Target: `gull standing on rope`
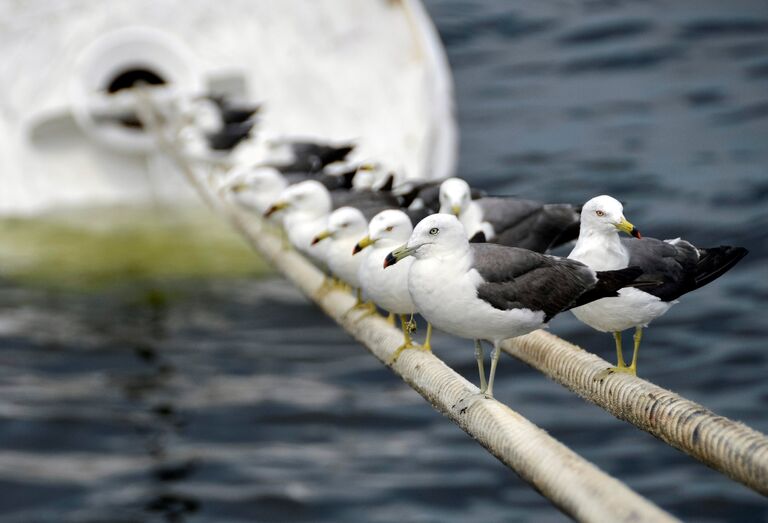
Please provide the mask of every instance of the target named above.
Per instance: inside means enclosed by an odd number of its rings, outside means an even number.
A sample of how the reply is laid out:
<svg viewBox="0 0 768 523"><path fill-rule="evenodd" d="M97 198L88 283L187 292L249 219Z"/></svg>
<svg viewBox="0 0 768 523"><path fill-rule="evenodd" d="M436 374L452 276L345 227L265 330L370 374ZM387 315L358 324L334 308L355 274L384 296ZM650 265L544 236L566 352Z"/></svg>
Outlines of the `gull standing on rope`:
<svg viewBox="0 0 768 523"><path fill-rule="evenodd" d="M332 212L328 218L326 228L317 234L312 241L312 248L317 248L320 244L325 245L325 258L332 274L356 291L358 300L355 306L359 308L364 305L361 293L361 284L358 273L362 261L361 257L356 257L353 252L358 239L367 231L367 222L361 211L352 207L342 207ZM370 305L373 309L375 312L375 306Z"/></svg>
<svg viewBox="0 0 768 523"><path fill-rule="evenodd" d="M579 219L579 212L569 204L548 204L511 197L484 197L473 200L471 189L467 182L459 178L450 178L441 183L439 195L441 213L451 213L457 216L466 229L468 236L472 238L482 232L487 241L504 245L529 249L538 252L544 252L551 248L575 239L578 235Z"/></svg>
<svg viewBox="0 0 768 523"><path fill-rule="evenodd" d="M582 208L580 233L576 245L568 257L581 262L596 270L614 270L636 265L643 270L643 279L650 281L641 288L622 288L616 297L609 297L572 309L573 314L581 321L599 331L613 333L617 352L617 366L607 369L606 373L619 372L636 375L638 353L643 330L651 321L667 312L679 297L713 281L733 267L748 252L745 248L725 246L703 249L679 238L663 241L651 238L643 238L634 226L624 218L622 203L609 196L603 195L589 200ZM621 331L635 327L633 358L630 365L626 365L622 352ZM630 234L638 239L619 239L619 231Z"/></svg>
<svg viewBox="0 0 768 523"><path fill-rule="evenodd" d="M414 344L411 337L412 321L408 318L417 312L408 288L408 273L414 258L408 258L390 268L384 268L384 262L387 256L392 250L406 242L412 233L413 227L407 214L399 210L385 210L373 217L368 228L368 235L360 240L354 248L355 255L363 259L359 269L359 278L364 294L377 305L388 312L399 316L404 337L404 343L395 352L391 360L393 363L404 349L414 348L430 351L432 326L428 322L426 339L423 345Z"/></svg>
<svg viewBox="0 0 768 523"><path fill-rule="evenodd" d="M267 166L235 166L219 186L219 194L228 195L231 200L239 206L249 211L260 215L266 212L271 204L276 200L288 184L285 178L275 168Z"/></svg>
<svg viewBox="0 0 768 523"><path fill-rule="evenodd" d="M391 190L392 186L397 182L395 172L387 168L384 164L377 162L367 161L358 166L356 174L352 181L352 186L355 191L372 191Z"/></svg>
<svg viewBox="0 0 768 523"><path fill-rule="evenodd" d="M331 199L328 191L322 184L314 180L309 180L288 187L281 192L277 200L265 211L264 216L267 218L280 211L284 212L283 224L290 243L299 251L307 256L321 268L327 267L325 245L313 248L312 242L317 235L325 229L327 218L331 211Z"/></svg>
<svg viewBox="0 0 768 523"><path fill-rule="evenodd" d="M433 325L453 335L476 340L487 339L493 342L494 347L489 378L486 384L481 345L476 341L476 357L480 374L481 392L492 396L495 373L503 340L523 335L543 327L557 314L572 307L611 295L637 278L642 272L634 267L618 271L596 272L580 262L542 254L523 249L483 243L470 243L464 228L454 215L436 214L423 219L415 228L408 242L388 255L383 265L389 266L409 256L415 257L409 272L408 283L410 294L419 312Z"/></svg>

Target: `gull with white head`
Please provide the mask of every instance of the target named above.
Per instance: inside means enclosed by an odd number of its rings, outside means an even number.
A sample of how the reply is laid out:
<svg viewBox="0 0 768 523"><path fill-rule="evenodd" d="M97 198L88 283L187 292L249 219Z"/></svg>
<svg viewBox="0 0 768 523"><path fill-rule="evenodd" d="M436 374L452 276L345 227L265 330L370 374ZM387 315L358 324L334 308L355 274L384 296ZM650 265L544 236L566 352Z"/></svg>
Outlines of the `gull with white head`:
<svg viewBox="0 0 768 523"><path fill-rule="evenodd" d="M357 171L352 181L353 189L357 191L379 191L389 186L389 189L395 182L395 173L380 162L372 162L368 161L358 166Z"/></svg>
<svg viewBox="0 0 768 523"><path fill-rule="evenodd" d="M651 321L667 312L680 296L709 283L726 272L747 254L747 250L739 247L724 246L702 249L678 238L664 241L643 237L624 216L622 203L609 196L603 195L590 200L582 207L579 239L568 258L580 261L595 270L614 270L636 265L642 269L645 284L636 288L622 288L616 297L608 297L571 309L575 316L581 321L599 331L613 333L617 352L617 366L609 369L605 373L620 372L636 375L638 353L643 330ZM623 358L621 332L630 328L635 329L632 361L628 366ZM620 231L632 235L637 239L620 239Z"/></svg>
<svg viewBox="0 0 768 523"><path fill-rule="evenodd" d="M483 197L472 200L472 191L468 183L460 178L450 178L441 183L439 194L440 212L453 214L457 216L466 229L468 236L472 238L481 233L487 241L504 245L524 248L541 252L575 239L578 233L579 213L571 204L544 204L539 202L511 197Z"/></svg>
<svg viewBox="0 0 768 523"><path fill-rule="evenodd" d="M356 290L358 301L355 307L363 306L361 290L361 284L358 274L362 259L355 256L353 252L358 240L367 231L367 222L362 212L354 207L341 207L331 213L327 220L326 228L317 234L312 241L313 248L325 245L325 257L331 273L352 288Z"/></svg>
<svg viewBox="0 0 768 523"><path fill-rule="evenodd" d="M492 396L494 379L502 340L523 335L545 326L557 314L572 307L606 296L614 295L615 291L627 285L640 275L640 270L635 268L599 273L577 261L546 255L523 249L483 243L470 243L464 228L455 215L435 214L424 219L415 228L407 243L389 254L384 265L392 265L409 256L415 257L409 272L408 287L416 308L433 325L453 335L476 340L476 357L480 374L481 392ZM485 381L482 348L478 340L490 340L494 346L489 379Z"/></svg>
<svg viewBox="0 0 768 523"><path fill-rule="evenodd" d="M312 242L316 235L323 231L329 214L332 208L331 198L326 188L320 183L314 180L308 180L288 187L281 192L279 196L265 212L264 216L269 217L278 212L283 212L283 224L290 242L297 250L310 257L319 267L326 267L325 247L313 248Z"/></svg>
<svg viewBox="0 0 768 523"><path fill-rule="evenodd" d="M408 288L408 275L413 258L406 259L391 268L385 268L384 263L388 254L394 249L408 240L413 230L411 220L405 212L395 209L382 211L372 218L368 227L368 234L357 243L354 250L357 257L363 258L359 270L359 278L364 294L377 305L388 312L399 316L404 336L404 343L396 351L392 358L394 362L402 350L413 348L431 351L431 323L427 327L427 335L423 345L415 345L411 337L412 325L410 318L417 311Z"/></svg>
<svg viewBox="0 0 768 523"><path fill-rule="evenodd" d="M231 200L239 206L247 210L260 215L267 211L269 207L279 196L282 191L288 186L288 182L278 170L270 166L250 165L241 165L233 168L219 186L219 193L228 195Z"/></svg>

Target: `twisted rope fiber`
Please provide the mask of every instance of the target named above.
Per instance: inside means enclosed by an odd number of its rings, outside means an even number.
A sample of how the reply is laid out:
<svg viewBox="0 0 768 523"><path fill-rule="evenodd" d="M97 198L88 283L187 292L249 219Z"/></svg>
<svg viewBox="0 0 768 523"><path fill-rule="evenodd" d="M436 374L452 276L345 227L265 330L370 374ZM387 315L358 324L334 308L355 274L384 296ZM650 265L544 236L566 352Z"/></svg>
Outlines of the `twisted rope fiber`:
<svg viewBox="0 0 768 523"><path fill-rule="evenodd" d="M649 382L629 375L616 374L597 381L596 376L610 365L599 357L544 331L537 331L526 336L509 340L503 344L503 350L533 367L586 400L601 407L618 418L626 421L699 460L714 469L764 495L768 495L768 437L745 425L714 413L702 406L679 395Z"/></svg>

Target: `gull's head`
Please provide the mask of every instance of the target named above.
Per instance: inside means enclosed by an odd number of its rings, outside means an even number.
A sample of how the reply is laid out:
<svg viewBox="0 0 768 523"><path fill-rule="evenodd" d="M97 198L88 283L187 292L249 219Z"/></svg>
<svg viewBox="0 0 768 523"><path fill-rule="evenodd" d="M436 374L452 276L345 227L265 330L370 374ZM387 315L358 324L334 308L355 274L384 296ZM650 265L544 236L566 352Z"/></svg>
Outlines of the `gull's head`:
<svg viewBox="0 0 768 523"><path fill-rule="evenodd" d="M637 238L641 237L640 232L624 217L622 203L610 196L602 195L591 199L583 205L581 213L581 226L587 230L607 234L615 234L617 230L631 235Z"/></svg>
<svg viewBox="0 0 768 523"><path fill-rule="evenodd" d="M453 214L458 217L466 210L471 201L471 190L469 185L464 179L454 177L449 178L442 182L439 192L440 209L439 213Z"/></svg>
<svg viewBox="0 0 768 523"><path fill-rule="evenodd" d="M406 242L410 237L413 231L413 226L410 219L407 214L399 210L390 209L382 211L373 217L368 227L368 235L358 242L354 249L353 254L356 254L367 247L380 242L388 245L392 244L396 245L400 245Z"/></svg>
<svg viewBox="0 0 768 523"><path fill-rule="evenodd" d="M288 187L280 193L277 199L264 214L268 217L275 212L285 209L288 213L299 212L315 215L319 217L326 215L331 212L332 204L330 194L326 187L316 180L307 180Z"/></svg>
<svg viewBox="0 0 768 523"><path fill-rule="evenodd" d="M380 162L369 161L359 165L352 180L352 185L355 190L367 190L378 191L386 184L390 176L394 176L393 172Z"/></svg>
<svg viewBox="0 0 768 523"><path fill-rule="evenodd" d="M469 247L469 241L465 229L457 217L451 214L438 213L428 216L417 224L407 243L389 254L385 260L384 267L391 265L408 256L413 256L419 259L434 257L435 258L444 258L463 254Z"/></svg>
<svg viewBox="0 0 768 523"><path fill-rule="evenodd" d="M336 240L349 238L354 239L360 238L364 234L367 229L367 222L362 212L354 207L341 207L331 213L328 219L326 229L317 235L312 242L312 246L327 238L332 238Z"/></svg>
<svg viewBox="0 0 768 523"><path fill-rule="evenodd" d="M224 188L232 193L237 194L251 191L260 195L270 195L274 200L288 185L286 179L278 170L273 167L267 166L249 166L242 168L236 168L224 183Z"/></svg>

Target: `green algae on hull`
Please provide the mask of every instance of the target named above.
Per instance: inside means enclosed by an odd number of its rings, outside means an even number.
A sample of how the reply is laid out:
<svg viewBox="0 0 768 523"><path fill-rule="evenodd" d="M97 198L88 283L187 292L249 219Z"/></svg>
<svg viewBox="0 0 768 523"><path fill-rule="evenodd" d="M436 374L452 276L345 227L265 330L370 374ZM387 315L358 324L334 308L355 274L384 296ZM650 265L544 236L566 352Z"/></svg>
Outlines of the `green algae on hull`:
<svg viewBox="0 0 768 523"><path fill-rule="evenodd" d="M184 279L204 277L225 277L262 276L272 271L220 217L200 207L175 208L161 207L114 207L61 211L29 218L0 218L0 276L24 284L58 287L92 287L127 281L165 279Z"/></svg>

